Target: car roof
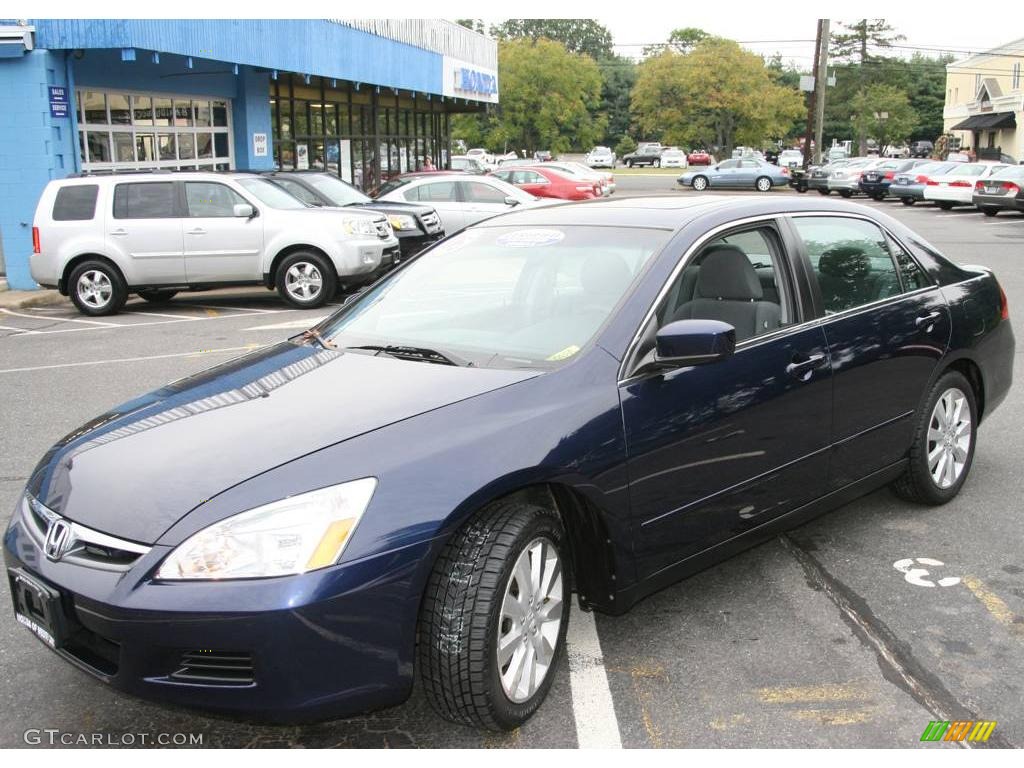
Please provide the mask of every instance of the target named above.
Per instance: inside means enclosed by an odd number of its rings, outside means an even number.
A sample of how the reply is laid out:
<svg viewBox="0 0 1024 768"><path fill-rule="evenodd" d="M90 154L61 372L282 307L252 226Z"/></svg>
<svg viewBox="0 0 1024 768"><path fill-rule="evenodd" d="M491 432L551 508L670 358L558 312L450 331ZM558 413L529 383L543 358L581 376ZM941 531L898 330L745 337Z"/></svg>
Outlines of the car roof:
<svg viewBox="0 0 1024 768"><path fill-rule="evenodd" d="M614 199L608 198L516 210L479 223L476 227L499 226L611 226L657 228L677 230L704 216L727 212L733 220L769 215L817 211L865 214L877 218L873 209L854 203L823 198L814 200L803 196L772 197L733 195L682 197L649 197Z"/></svg>

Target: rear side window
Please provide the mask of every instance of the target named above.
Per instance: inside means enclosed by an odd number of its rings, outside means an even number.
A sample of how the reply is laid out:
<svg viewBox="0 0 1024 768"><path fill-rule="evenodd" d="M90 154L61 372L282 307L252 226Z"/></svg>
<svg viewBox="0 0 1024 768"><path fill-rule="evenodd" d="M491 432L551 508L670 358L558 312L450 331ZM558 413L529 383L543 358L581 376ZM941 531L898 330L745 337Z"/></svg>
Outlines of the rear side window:
<svg viewBox="0 0 1024 768"><path fill-rule="evenodd" d="M62 187L58 190L54 205L52 215L54 221L77 221L90 220L94 218L96 204L98 193L98 185L75 185Z"/></svg>
<svg viewBox="0 0 1024 768"><path fill-rule="evenodd" d="M137 219L172 218L176 216L175 194L173 182L151 182L149 183L125 183L116 185L114 194L113 215L115 219Z"/></svg>

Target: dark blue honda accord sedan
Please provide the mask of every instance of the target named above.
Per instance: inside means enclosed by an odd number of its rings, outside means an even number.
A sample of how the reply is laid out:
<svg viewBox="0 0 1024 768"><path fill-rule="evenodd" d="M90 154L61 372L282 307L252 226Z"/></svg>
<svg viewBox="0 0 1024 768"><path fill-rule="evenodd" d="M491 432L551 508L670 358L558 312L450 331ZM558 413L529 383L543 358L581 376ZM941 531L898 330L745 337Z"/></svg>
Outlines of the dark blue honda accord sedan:
<svg viewBox="0 0 1024 768"><path fill-rule="evenodd" d="M140 396L83 425L51 448L35 468L3 539L17 619L64 659L105 683L151 699L281 721L337 716L402 702L418 676L432 704L447 718L489 728L513 728L539 708L563 656L570 603L616 615L659 588L886 483L911 503L942 504L956 495L968 477L981 423L1008 394L1015 345L1005 296L991 271L954 265L913 232L881 213L839 201L717 198L615 200L520 211L477 224L420 254L306 333Z"/></svg>

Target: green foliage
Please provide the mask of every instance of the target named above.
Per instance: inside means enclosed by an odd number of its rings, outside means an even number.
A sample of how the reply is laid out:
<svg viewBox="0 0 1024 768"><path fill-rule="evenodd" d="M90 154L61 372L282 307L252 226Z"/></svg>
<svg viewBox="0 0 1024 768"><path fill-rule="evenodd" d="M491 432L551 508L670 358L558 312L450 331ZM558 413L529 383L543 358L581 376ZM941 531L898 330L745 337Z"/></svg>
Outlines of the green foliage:
<svg viewBox="0 0 1024 768"><path fill-rule="evenodd" d="M456 23L475 32L482 34L486 34L486 27L482 19L476 18L478 19L457 19Z"/></svg>
<svg viewBox="0 0 1024 768"><path fill-rule="evenodd" d="M906 93L898 88L887 84L876 83L865 87L852 99L853 123L854 127L859 133L876 140L882 149L889 144L903 141L910 135L917 123L917 116L910 104Z"/></svg>
<svg viewBox="0 0 1024 768"><path fill-rule="evenodd" d="M592 19L509 19L492 29L492 34L500 40L526 39L535 40L544 38L562 43L569 52L586 54L596 59L613 56L612 35L608 29Z"/></svg>
<svg viewBox="0 0 1024 768"><path fill-rule="evenodd" d="M743 49L736 42L718 38L707 38L698 43L689 54L668 51L647 59L640 65L631 103L636 125L643 136L660 139L665 144L714 146L729 153L736 144L759 144L768 139L785 137L805 110L804 99L798 91L780 84L761 57Z"/></svg>
<svg viewBox="0 0 1024 768"><path fill-rule="evenodd" d="M647 46L642 50L645 57L659 54L666 50L670 50L679 53L688 53L700 42L711 36L703 30L694 27L676 28L670 33L667 43L653 46Z"/></svg>
<svg viewBox="0 0 1024 768"><path fill-rule="evenodd" d="M627 135L623 135L619 142L615 145L614 150L618 158L620 159L626 155L635 151L637 147L637 142Z"/></svg>
<svg viewBox="0 0 1024 768"><path fill-rule="evenodd" d="M890 48L894 43L906 39L903 35L896 33L895 29L883 19L861 19L852 23L840 22L839 25L844 31L831 32L829 57L839 60L856 61L862 64L874 58L870 52L870 48Z"/></svg>
<svg viewBox="0 0 1024 768"><path fill-rule="evenodd" d="M603 78L601 97L600 112L607 117L607 125L603 142L609 144L629 131L632 117L630 107L631 92L637 78L637 65L629 59L619 55L598 60L598 64Z"/></svg>
<svg viewBox="0 0 1024 768"><path fill-rule="evenodd" d="M549 150L556 154L575 148L590 148L605 136L606 117L597 113L601 100L602 78L597 65L591 57L569 52L561 43L542 38L537 40L523 39L499 41L500 103L482 115L466 115L453 120L452 137L465 139L469 145L496 148L508 146L531 153L539 149Z"/></svg>

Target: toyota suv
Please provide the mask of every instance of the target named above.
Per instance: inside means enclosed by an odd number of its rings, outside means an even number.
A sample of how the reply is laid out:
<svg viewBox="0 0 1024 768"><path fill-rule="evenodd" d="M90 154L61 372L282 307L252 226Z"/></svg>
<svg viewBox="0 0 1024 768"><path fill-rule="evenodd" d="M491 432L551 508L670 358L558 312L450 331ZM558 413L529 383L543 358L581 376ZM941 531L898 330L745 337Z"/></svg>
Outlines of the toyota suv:
<svg viewBox="0 0 1024 768"><path fill-rule="evenodd" d="M33 224L32 277L40 284L69 296L82 314L96 316L117 313L132 292L149 302L165 302L181 290L201 290L236 285L265 285L298 309L321 306L339 290L369 283L392 266L400 247L388 219L378 212L312 208L272 182L253 173L153 172L75 176L49 182L39 201Z"/></svg>

